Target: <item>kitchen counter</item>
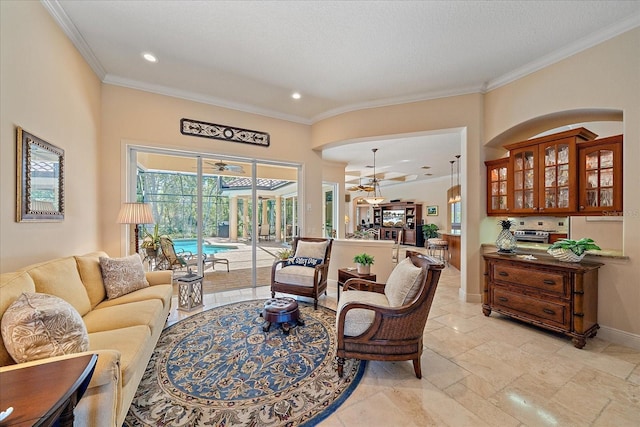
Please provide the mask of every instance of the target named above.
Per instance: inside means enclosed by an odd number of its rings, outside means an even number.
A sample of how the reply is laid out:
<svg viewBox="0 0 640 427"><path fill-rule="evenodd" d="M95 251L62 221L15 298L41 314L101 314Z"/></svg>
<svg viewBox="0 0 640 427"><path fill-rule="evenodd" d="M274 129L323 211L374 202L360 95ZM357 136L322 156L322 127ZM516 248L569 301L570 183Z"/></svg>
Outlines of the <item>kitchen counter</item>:
<svg viewBox="0 0 640 427"><path fill-rule="evenodd" d="M546 253L547 249L552 245L549 244L526 242L518 242L516 251L518 254L537 253ZM622 251L605 249L598 251L587 251L586 257L621 259L628 259L628 256L623 255ZM497 249L494 243L483 243L481 246L485 252L495 250Z"/></svg>

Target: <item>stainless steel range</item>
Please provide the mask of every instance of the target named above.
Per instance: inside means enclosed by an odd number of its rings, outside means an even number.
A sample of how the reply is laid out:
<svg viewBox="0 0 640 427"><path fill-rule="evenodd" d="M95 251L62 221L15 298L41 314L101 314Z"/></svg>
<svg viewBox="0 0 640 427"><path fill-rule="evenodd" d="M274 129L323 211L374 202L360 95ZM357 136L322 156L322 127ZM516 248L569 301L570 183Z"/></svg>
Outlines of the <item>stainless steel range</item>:
<svg viewBox="0 0 640 427"><path fill-rule="evenodd" d="M514 236L517 241L524 242L549 243L549 234L555 231L535 230L522 229L524 230L514 230Z"/></svg>

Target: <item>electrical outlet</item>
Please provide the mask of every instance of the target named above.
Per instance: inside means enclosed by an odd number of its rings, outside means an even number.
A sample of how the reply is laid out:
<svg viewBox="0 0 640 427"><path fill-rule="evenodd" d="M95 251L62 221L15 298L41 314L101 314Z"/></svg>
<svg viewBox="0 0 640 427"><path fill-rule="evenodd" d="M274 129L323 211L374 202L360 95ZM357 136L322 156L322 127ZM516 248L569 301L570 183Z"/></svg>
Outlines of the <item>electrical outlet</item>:
<svg viewBox="0 0 640 427"><path fill-rule="evenodd" d="M564 222L560 222L559 221L558 226L564 226Z"/></svg>
<svg viewBox="0 0 640 427"><path fill-rule="evenodd" d="M520 221L519 224L520 226L521 224L521 226L525 224L524 221Z"/></svg>
<svg viewBox="0 0 640 427"><path fill-rule="evenodd" d="M538 221L537 224L537 225L542 226L543 224L543 222L542 221Z"/></svg>

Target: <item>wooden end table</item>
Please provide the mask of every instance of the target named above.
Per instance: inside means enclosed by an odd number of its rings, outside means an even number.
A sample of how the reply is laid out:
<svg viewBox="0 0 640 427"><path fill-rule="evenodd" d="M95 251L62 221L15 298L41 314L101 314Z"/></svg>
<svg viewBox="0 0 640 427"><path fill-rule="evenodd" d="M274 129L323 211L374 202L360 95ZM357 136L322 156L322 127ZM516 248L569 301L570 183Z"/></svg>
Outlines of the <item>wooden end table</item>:
<svg viewBox="0 0 640 427"><path fill-rule="evenodd" d="M356 268L339 268L338 271L338 280L337 284L338 300L340 295L340 290L344 285L347 280L353 278L357 278L367 280L376 281L376 274L362 274L358 273Z"/></svg>
<svg viewBox="0 0 640 427"><path fill-rule="evenodd" d="M5 409L11 406L14 410L10 416L2 422L2 426L52 426L59 419L59 426L73 426L74 420L74 409L86 390L94 370L98 356L93 354L7 371L0 373L0 384L2 384L2 393L0 393L0 408Z"/></svg>

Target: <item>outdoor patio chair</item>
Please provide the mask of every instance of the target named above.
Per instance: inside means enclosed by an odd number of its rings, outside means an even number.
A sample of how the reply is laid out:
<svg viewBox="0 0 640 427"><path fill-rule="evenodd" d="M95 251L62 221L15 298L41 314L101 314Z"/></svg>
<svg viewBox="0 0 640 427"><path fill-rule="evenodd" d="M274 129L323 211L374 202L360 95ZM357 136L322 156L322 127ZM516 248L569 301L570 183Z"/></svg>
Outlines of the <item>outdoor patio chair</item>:
<svg viewBox="0 0 640 427"><path fill-rule="evenodd" d="M330 257L333 239L296 237L291 245L294 253L293 258L278 261L273 264L271 275L271 294L273 299L277 291L279 292L313 298L314 302L314 309L317 309L318 298L322 293L326 293Z"/></svg>
<svg viewBox="0 0 640 427"><path fill-rule="evenodd" d="M338 374L342 378L345 359L352 358L364 360L395 361L412 360L416 378L422 378L420 360L423 349L423 333L442 269L444 265L437 260L414 251L407 251L407 258L397 264L388 279L386 284L355 278L346 281L338 303L336 318L337 330L337 348L336 353Z"/></svg>
<svg viewBox="0 0 640 427"><path fill-rule="evenodd" d="M198 257L187 251L176 252L173 242L169 237L164 236L159 238L162 255L163 259L160 264L163 269L177 270L197 266L198 264ZM221 263L226 264L227 272L229 272L229 263L228 259L218 258L211 254L212 255L203 254L203 257L200 272L204 272L208 263L209 264L215 269L215 263Z"/></svg>

